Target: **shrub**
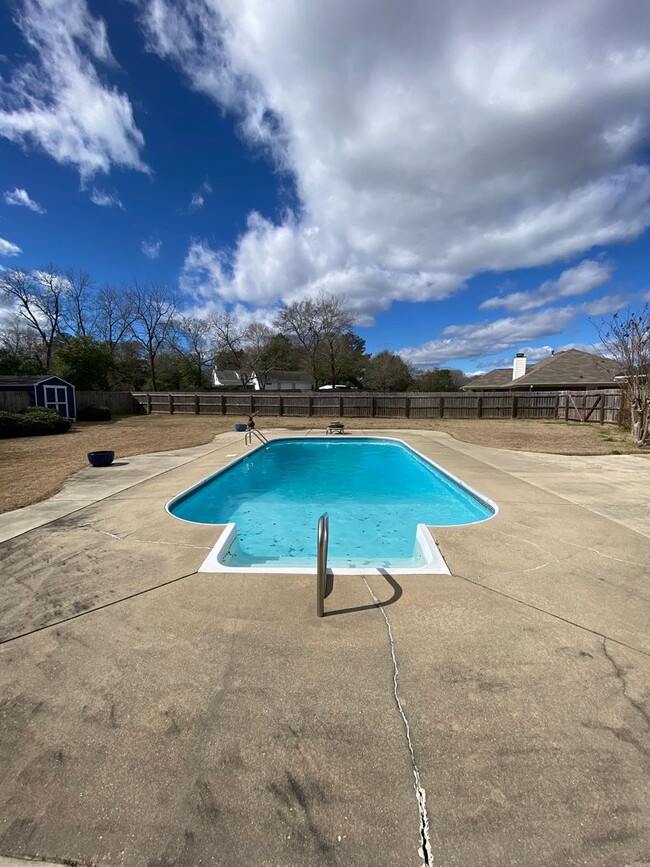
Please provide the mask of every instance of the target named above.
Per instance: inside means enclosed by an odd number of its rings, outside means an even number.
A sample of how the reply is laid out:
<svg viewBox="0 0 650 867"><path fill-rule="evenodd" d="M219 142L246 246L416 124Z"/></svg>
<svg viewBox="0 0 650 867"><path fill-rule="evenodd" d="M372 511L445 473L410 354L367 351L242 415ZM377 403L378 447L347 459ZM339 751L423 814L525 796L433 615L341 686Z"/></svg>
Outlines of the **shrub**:
<svg viewBox="0 0 650 867"><path fill-rule="evenodd" d="M23 436L48 435L66 432L70 428L71 424L70 420L60 415L56 410L39 407L27 407L18 414L19 418L19 433L12 435Z"/></svg>
<svg viewBox="0 0 650 867"><path fill-rule="evenodd" d="M77 421L87 421L91 422L96 421L110 421L112 417L111 410L106 406L90 405L77 410Z"/></svg>
<svg viewBox="0 0 650 867"><path fill-rule="evenodd" d="M4 411L0 411L0 438L9 438L24 435L24 427L23 418L20 414Z"/></svg>

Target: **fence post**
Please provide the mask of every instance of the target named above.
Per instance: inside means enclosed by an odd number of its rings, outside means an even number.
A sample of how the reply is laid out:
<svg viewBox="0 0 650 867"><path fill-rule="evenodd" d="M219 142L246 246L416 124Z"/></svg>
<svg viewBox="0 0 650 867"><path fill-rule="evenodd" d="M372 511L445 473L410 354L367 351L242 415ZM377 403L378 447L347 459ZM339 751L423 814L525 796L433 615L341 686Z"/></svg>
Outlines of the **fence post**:
<svg viewBox="0 0 650 867"><path fill-rule="evenodd" d="M376 417L376 397L373 395L371 398L371 417Z"/></svg>
<svg viewBox="0 0 650 867"><path fill-rule="evenodd" d="M481 395L477 395L477 418L480 419L482 418L483 399Z"/></svg>
<svg viewBox="0 0 650 867"><path fill-rule="evenodd" d="M221 404L221 411L222 415L226 415L226 410L225 395L223 392L220 396Z"/></svg>
<svg viewBox="0 0 650 867"><path fill-rule="evenodd" d="M512 405L511 416L513 419L517 418L518 404L518 400L517 396L513 394L512 399Z"/></svg>
<svg viewBox="0 0 650 867"><path fill-rule="evenodd" d="M439 402L440 412L440 416L438 417L443 418L444 416L444 396L440 394Z"/></svg>
<svg viewBox="0 0 650 867"><path fill-rule="evenodd" d="M554 416L557 420L559 417L560 397L559 393L557 393L555 399L555 414Z"/></svg>
<svg viewBox="0 0 650 867"><path fill-rule="evenodd" d="M280 392L279 397L279 415L282 417L284 413L284 403L283 396Z"/></svg>
<svg viewBox="0 0 650 867"><path fill-rule="evenodd" d="M151 414L152 412L152 405L151 394L147 392L147 414Z"/></svg>
<svg viewBox="0 0 650 867"><path fill-rule="evenodd" d="M565 392L563 396L564 398L564 419L567 423L569 419L569 398L568 393Z"/></svg>
<svg viewBox="0 0 650 867"><path fill-rule="evenodd" d="M195 393L194 398L194 411L197 416L200 412L200 398L198 393Z"/></svg>
<svg viewBox="0 0 650 867"><path fill-rule="evenodd" d="M343 417L343 396L339 394L339 417Z"/></svg>
<svg viewBox="0 0 650 867"><path fill-rule="evenodd" d="M313 415L313 396L310 394L308 397L308 417L314 416Z"/></svg>
<svg viewBox="0 0 650 867"><path fill-rule="evenodd" d="M411 406L411 398L407 395L405 398L405 416L406 418L410 418Z"/></svg>
<svg viewBox="0 0 650 867"><path fill-rule="evenodd" d="M172 414L174 413L174 402L173 395L170 391L168 401L169 399L169 413Z"/></svg>

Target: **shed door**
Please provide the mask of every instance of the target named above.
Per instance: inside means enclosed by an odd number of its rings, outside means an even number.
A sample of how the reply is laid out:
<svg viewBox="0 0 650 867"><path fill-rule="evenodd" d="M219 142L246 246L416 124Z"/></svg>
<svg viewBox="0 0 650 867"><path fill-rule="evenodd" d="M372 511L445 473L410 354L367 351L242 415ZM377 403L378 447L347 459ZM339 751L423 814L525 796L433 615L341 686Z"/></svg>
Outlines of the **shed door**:
<svg viewBox="0 0 650 867"><path fill-rule="evenodd" d="M69 416L68 408L67 389L65 386L53 386L47 385L44 387L45 399L45 408L54 409L67 419Z"/></svg>

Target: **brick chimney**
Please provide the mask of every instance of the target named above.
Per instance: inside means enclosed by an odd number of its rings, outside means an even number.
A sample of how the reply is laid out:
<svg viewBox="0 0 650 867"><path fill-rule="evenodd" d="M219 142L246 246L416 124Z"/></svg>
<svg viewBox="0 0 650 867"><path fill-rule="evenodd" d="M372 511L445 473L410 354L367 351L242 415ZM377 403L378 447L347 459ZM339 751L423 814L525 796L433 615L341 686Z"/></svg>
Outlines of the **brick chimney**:
<svg viewBox="0 0 650 867"><path fill-rule="evenodd" d="M526 371L526 358L525 353L521 352L516 354L513 363L513 381L525 375Z"/></svg>

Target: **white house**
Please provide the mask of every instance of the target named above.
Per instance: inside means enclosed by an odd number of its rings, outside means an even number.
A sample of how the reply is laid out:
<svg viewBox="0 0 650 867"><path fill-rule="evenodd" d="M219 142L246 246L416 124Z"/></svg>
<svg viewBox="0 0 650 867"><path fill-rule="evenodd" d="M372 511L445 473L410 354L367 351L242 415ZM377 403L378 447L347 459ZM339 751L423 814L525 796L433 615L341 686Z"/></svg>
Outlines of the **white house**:
<svg viewBox="0 0 650 867"><path fill-rule="evenodd" d="M311 389L311 377L306 373L299 371L270 371L266 378L265 391L305 391ZM245 387L257 391L261 390L260 382L255 372L244 382L240 373L233 370L218 370L214 368L212 372L212 383L214 387Z"/></svg>

